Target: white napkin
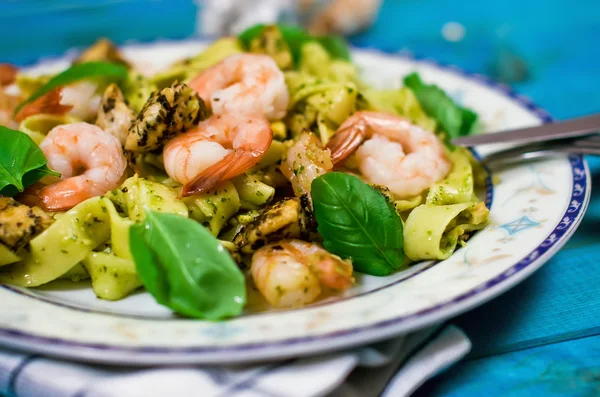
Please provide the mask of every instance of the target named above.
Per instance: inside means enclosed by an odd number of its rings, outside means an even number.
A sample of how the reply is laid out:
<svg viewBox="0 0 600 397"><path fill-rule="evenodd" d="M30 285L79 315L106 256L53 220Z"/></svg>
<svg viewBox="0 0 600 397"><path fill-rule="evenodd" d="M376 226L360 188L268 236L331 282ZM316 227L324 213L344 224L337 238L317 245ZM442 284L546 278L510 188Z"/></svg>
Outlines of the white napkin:
<svg viewBox="0 0 600 397"><path fill-rule="evenodd" d="M453 326L433 327L391 340L367 347L326 355L251 366L225 367L177 366L144 369L111 367L68 362L14 352L0 351L0 393L22 397L184 397L190 396L217 397L312 397L322 396L342 397L400 397L409 395L427 380L467 354L471 346L470 341L461 330Z"/></svg>
<svg viewBox="0 0 600 397"><path fill-rule="evenodd" d="M197 18L197 25L200 30L200 34L214 37L223 35L236 34L251 26L259 23L298 22L296 12L297 3L293 0L195 0L199 10Z"/></svg>

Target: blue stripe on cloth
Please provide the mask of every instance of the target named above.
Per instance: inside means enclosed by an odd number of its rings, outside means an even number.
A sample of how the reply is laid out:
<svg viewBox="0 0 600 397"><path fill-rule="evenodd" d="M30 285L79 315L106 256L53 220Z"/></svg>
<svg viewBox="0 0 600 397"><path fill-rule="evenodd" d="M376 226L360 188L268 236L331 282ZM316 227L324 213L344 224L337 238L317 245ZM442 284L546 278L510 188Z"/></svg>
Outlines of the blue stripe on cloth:
<svg viewBox="0 0 600 397"><path fill-rule="evenodd" d="M19 378L26 366L39 357L38 355L29 355L24 357L20 363L11 371L9 375L7 387L6 389L9 395L18 395L17 387Z"/></svg>
<svg viewBox="0 0 600 397"><path fill-rule="evenodd" d="M484 359L472 360L459 364L426 384L412 397L468 397L475 396L498 397L502 396L519 397L541 396L548 397L590 397L600 395L600 335L583 338L508 353Z"/></svg>
<svg viewBox="0 0 600 397"><path fill-rule="evenodd" d="M271 372L286 366L295 362L297 360L293 359L291 360L287 360L282 362L278 362L271 365L265 366L262 370L254 372L251 376L233 384L221 392L218 397L227 397L234 396L238 393L245 390L252 389L255 383L260 377L265 375Z"/></svg>

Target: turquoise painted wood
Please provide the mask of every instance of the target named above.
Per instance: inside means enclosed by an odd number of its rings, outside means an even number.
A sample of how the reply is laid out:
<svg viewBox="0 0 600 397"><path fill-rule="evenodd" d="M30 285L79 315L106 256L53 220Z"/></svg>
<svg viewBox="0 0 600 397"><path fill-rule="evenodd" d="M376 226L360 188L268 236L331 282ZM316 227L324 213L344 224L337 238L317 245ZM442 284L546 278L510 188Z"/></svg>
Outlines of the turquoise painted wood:
<svg viewBox="0 0 600 397"><path fill-rule="evenodd" d="M509 82L516 90L528 96L559 119L600 112L600 61L600 3L596 0L549 0L470 2L469 7L440 0L386 0L376 24L368 31L351 38L353 44L360 47L374 47L391 52L405 50ZM419 394L425 396L527 396L536 394L546 396L599 396L600 334L600 229L600 193L593 192L592 204L579 230L563 250L536 274L510 292L455 320L473 339L473 351L468 359L427 384ZM199 30L196 24L198 8L192 0L130 0L44 1L43 0L0 1L0 62L31 63L41 57L56 56L70 48L88 45L99 36L108 37L121 44L129 40L148 41L158 38L180 38L192 35ZM465 27L465 38L458 42L448 42L441 35L442 26L451 20ZM591 159L593 181L600 184L600 160Z"/></svg>

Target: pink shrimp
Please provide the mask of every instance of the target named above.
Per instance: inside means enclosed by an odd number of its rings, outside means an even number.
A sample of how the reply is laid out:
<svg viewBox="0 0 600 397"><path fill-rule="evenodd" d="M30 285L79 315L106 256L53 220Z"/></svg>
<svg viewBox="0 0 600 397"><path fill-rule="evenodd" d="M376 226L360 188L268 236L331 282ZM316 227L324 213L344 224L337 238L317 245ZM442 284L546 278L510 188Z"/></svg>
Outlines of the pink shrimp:
<svg viewBox="0 0 600 397"><path fill-rule="evenodd" d="M259 249L252 257L251 272L254 281L258 289L268 302L275 307L298 307L315 301L322 292L322 287L338 290L343 290L352 286L354 282L352 275L353 269L351 264L328 252L318 244L295 240L284 240L277 243L268 245Z"/></svg>
<svg viewBox="0 0 600 397"><path fill-rule="evenodd" d="M216 65L200 73L189 84L207 103L211 107L214 114L221 114L232 113L256 116L264 116L270 120L280 119L286 114L289 96L283 73L279 69L273 59L266 55L250 54L241 54L228 57Z"/></svg>
<svg viewBox="0 0 600 397"><path fill-rule="evenodd" d="M170 177L183 185L182 196L187 196L204 192L214 187L220 182L230 179L243 173L257 164L270 146L273 134L269 123L265 118L228 114L214 115L210 118L203 121L193 130L177 136L166 144L163 153L165 170Z"/></svg>
<svg viewBox="0 0 600 397"><path fill-rule="evenodd" d="M407 119L394 115L376 112L360 111L348 118L339 128L327 146L331 151L331 157L334 164L339 163L355 151L361 173L371 183L387 186L396 197L400 199L412 197L421 193L433 184L444 178L450 170L451 164L447 158L442 144L434 134L410 123Z"/></svg>
<svg viewBox="0 0 600 397"><path fill-rule="evenodd" d="M50 168L60 173L63 180L43 188L39 193L42 208L49 211L60 211L69 209L87 199L96 196L102 195L118 186L123 176L127 166L127 162L118 139L94 125L81 122L77 123L57 126L50 131L40 146L47 159ZM86 171L80 173L81 168Z"/></svg>

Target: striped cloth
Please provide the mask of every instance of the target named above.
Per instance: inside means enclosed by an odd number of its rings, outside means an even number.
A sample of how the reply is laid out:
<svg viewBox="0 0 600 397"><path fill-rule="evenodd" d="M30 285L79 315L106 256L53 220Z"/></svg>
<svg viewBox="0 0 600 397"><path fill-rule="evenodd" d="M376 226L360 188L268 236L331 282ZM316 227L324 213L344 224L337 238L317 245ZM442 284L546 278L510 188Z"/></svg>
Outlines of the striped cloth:
<svg viewBox="0 0 600 397"><path fill-rule="evenodd" d="M454 325L430 328L399 338L349 351L326 355L251 366L223 367L176 366L152 368L127 368L82 364L8 351L0 351L0 393L13 397L160 397L164 396L243 397L315 397L319 396L342 397L395 397L408 396L428 379L454 363L467 354L471 346L470 342L463 332Z"/></svg>

